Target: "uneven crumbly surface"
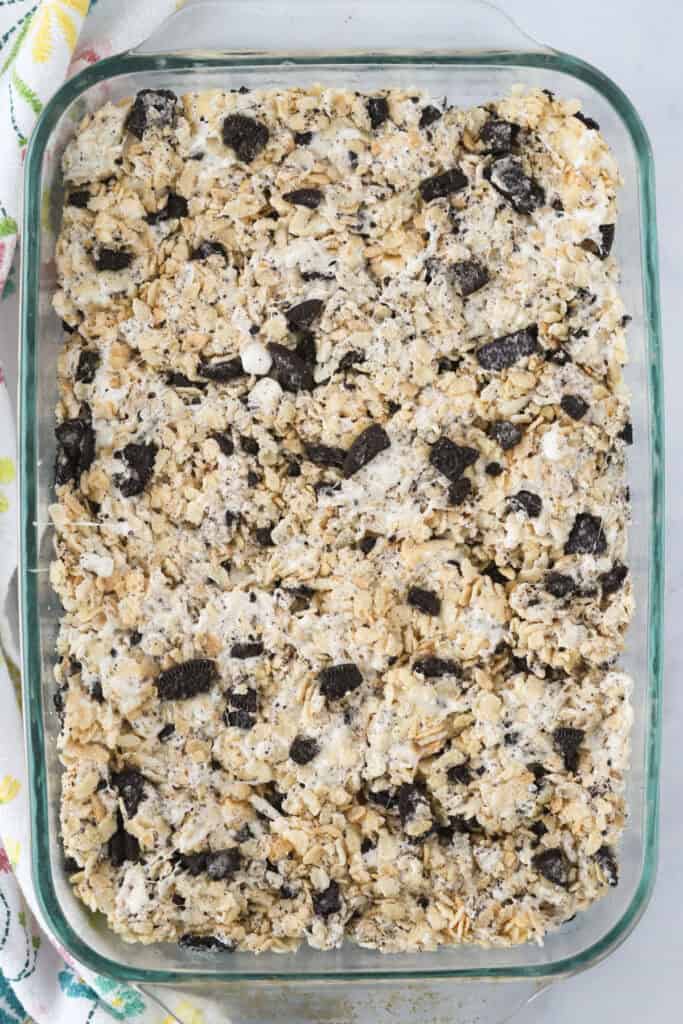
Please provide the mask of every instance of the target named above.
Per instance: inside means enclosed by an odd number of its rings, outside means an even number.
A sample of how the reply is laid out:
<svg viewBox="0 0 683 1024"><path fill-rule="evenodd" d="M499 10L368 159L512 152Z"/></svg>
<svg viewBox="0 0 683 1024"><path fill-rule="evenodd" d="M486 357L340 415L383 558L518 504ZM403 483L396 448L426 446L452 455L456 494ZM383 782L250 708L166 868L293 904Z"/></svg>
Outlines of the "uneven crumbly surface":
<svg viewBox="0 0 683 1024"><path fill-rule="evenodd" d="M197 948L287 951L302 942L327 950L347 939L388 952L462 942L501 945L537 940L617 884L630 724L629 679L615 666L633 606L625 549L629 507L624 462L631 431L621 371L625 358L624 317L611 248L619 173L595 123L548 93L519 91L485 107L462 111L401 90L373 96L317 87L279 92L146 93L88 116L64 154L65 197L55 306L66 327L60 359L53 584L63 604L56 673L63 781L62 830L68 871L78 896L128 941L170 941Z"/></svg>

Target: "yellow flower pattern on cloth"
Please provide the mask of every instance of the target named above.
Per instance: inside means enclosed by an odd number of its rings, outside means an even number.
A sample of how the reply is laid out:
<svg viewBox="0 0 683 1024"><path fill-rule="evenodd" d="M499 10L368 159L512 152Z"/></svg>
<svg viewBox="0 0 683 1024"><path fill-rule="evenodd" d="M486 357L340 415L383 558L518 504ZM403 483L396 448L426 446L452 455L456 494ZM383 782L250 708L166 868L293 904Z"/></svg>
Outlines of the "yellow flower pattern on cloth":
<svg viewBox="0 0 683 1024"><path fill-rule="evenodd" d="M13 462L9 457L4 457L0 459L0 487L13 483L16 475L15 467ZM9 509L9 501L6 495L0 489L0 513L6 513Z"/></svg>
<svg viewBox="0 0 683 1024"><path fill-rule="evenodd" d="M4 804L9 802L16 797L20 789L20 784L17 779L10 775L5 775L0 782L0 803Z"/></svg>
<svg viewBox="0 0 683 1024"><path fill-rule="evenodd" d="M82 18L86 15L89 5L89 0L44 0L34 18L32 29L32 55L36 63L44 63L49 60L53 52L56 29L61 33L70 50L74 49L78 36L78 28L70 15L69 10L77 12Z"/></svg>
<svg viewBox="0 0 683 1024"><path fill-rule="evenodd" d="M205 1017L203 1011L199 1009L187 1000L182 999L174 1008L175 1017L168 1015L163 1018L160 1024L176 1024L178 1019L182 1020L185 1024L205 1024Z"/></svg>
<svg viewBox="0 0 683 1024"><path fill-rule="evenodd" d="M7 856L13 869L16 869L19 862L20 856L21 845L18 840L7 837L3 837L3 842Z"/></svg>

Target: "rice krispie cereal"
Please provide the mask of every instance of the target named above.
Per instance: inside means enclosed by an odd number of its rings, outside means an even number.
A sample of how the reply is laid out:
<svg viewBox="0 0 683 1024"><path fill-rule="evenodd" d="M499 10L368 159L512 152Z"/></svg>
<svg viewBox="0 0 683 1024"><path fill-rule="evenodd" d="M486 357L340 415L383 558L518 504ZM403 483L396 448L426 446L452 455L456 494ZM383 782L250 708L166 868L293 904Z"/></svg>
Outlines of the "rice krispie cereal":
<svg viewBox="0 0 683 1024"><path fill-rule="evenodd" d="M619 173L596 124L573 103L533 90L467 111L400 89L369 96L328 87L279 91L145 92L87 116L62 159L66 185L55 306L66 331L60 359L53 584L63 603L56 672L63 783L61 824L68 872L78 897L129 942L169 941L196 948L289 951L303 941L324 950L348 940L388 952L464 942L502 946L540 938L617 884L630 724L629 679L616 665L634 601L624 552L630 508L624 461L632 433L622 376L625 318L611 249Z"/></svg>

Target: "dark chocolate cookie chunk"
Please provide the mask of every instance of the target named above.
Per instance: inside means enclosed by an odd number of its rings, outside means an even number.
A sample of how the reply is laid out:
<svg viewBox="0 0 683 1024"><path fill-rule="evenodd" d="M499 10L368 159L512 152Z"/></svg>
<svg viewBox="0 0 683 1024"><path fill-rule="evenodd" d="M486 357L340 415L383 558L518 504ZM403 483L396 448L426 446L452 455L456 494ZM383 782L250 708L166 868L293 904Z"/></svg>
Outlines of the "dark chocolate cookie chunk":
<svg viewBox="0 0 683 1024"><path fill-rule="evenodd" d="M378 539L375 535L367 534L359 540L358 545L363 554L368 555L375 547Z"/></svg>
<svg viewBox="0 0 683 1024"><path fill-rule="evenodd" d="M140 847L138 839L125 830L122 813L117 809L117 826L116 830L109 840L107 846L107 855L113 867L119 867L126 862L136 862L140 860Z"/></svg>
<svg viewBox="0 0 683 1024"><path fill-rule="evenodd" d="M256 723L256 719L254 715L242 709L235 709L233 710L226 710L223 717L226 724L232 727L247 731L253 728Z"/></svg>
<svg viewBox="0 0 683 1024"><path fill-rule="evenodd" d="M574 580L571 576L557 572L550 572L546 574L544 582L544 589L553 596L560 599L571 595L576 589L576 584Z"/></svg>
<svg viewBox="0 0 683 1024"><path fill-rule="evenodd" d="M473 778L471 771L467 762L463 762L462 764L451 766L446 773L448 781L454 784L469 785Z"/></svg>
<svg viewBox="0 0 683 1024"><path fill-rule="evenodd" d="M385 97L380 96L368 98L366 105L372 130L376 129L389 119L389 111L388 102Z"/></svg>
<svg viewBox="0 0 683 1024"><path fill-rule="evenodd" d="M459 368L463 360L446 357L440 357L437 364L437 371L439 375L449 372L456 372Z"/></svg>
<svg viewBox="0 0 683 1024"><path fill-rule="evenodd" d="M544 190L536 180L525 173L521 162L518 158L511 156L505 156L493 161L485 171L484 176L496 190L508 200L516 212L523 214L527 214L544 205L546 199Z"/></svg>
<svg viewBox="0 0 683 1024"><path fill-rule="evenodd" d="M565 767L568 771L573 773L577 771L579 760L579 748L585 737L585 732L583 729L562 726L556 729L553 734L553 740L556 749L563 759Z"/></svg>
<svg viewBox="0 0 683 1024"><path fill-rule="evenodd" d="M420 804L427 804L424 795L419 787L413 783L404 783L398 788L396 799L399 816L404 825L414 816Z"/></svg>
<svg viewBox="0 0 683 1024"><path fill-rule="evenodd" d="M312 140L313 136L313 131L304 131L302 132L294 132L293 136L295 144L298 146L305 146L309 145Z"/></svg>
<svg viewBox="0 0 683 1024"><path fill-rule="evenodd" d="M178 943L181 948L199 951L233 953L235 948L233 944L225 942L212 935L200 935L189 933L182 935Z"/></svg>
<svg viewBox="0 0 683 1024"><path fill-rule="evenodd" d="M87 205L91 197L91 193L87 190L84 189L70 192L65 201L67 206L72 206L80 209L87 208Z"/></svg>
<svg viewBox="0 0 683 1024"><path fill-rule="evenodd" d="M217 444L222 454L229 457L234 454L235 446L230 431L215 432L209 435Z"/></svg>
<svg viewBox="0 0 683 1024"><path fill-rule="evenodd" d="M191 260L202 261L207 259L212 256L217 255L221 257L228 263L228 253L223 244L214 240L202 240L199 244L192 252L190 258Z"/></svg>
<svg viewBox="0 0 683 1024"><path fill-rule="evenodd" d="M340 911L342 907L340 887L336 881L331 881L328 887L322 892L313 894L312 898L315 916L326 918Z"/></svg>
<svg viewBox="0 0 683 1024"><path fill-rule="evenodd" d="M247 641L245 642L238 642L232 645L230 652L231 657L242 660L249 659L260 656L264 653L264 644L260 641Z"/></svg>
<svg viewBox="0 0 683 1024"><path fill-rule="evenodd" d="M476 260L464 260L452 264L452 274L458 293L463 297L467 297L482 288L489 280L488 269Z"/></svg>
<svg viewBox="0 0 683 1024"><path fill-rule="evenodd" d="M212 852L207 855L206 872L212 880L224 880L232 877L239 869L241 865L241 855L238 847L231 847L221 850Z"/></svg>
<svg viewBox="0 0 683 1024"><path fill-rule="evenodd" d="M346 371L357 365L362 364L365 360L365 354L358 350L350 350L343 355L339 361L338 368L341 371Z"/></svg>
<svg viewBox="0 0 683 1024"><path fill-rule="evenodd" d="M344 448L320 444L307 444L305 447L305 453L308 459L318 466L325 467L329 467L342 468L347 454Z"/></svg>
<svg viewBox="0 0 683 1024"><path fill-rule="evenodd" d="M485 467L485 473L492 477L496 477L501 475L504 471L503 466L496 461L490 461Z"/></svg>
<svg viewBox="0 0 683 1024"><path fill-rule="evenodd" d="M353 663L343 663L329 666L319 672L318 676L321 693L329 700L338 700L359 687L363 681L362 676L357 666Z"/></svg>
<svg viewBox="0 0 683 1024"><path fill-rule="evenodd" d="M291 204L296 205L303 206L309 209L316 209L320 204L323 198L323 194L321 190L316 188L301 188L284 194L283 199Z"/></svg>
<svg viewBox="0 0 683 1024"><path fill-rule="evenodd" d="M258 696L256 690L249 686L245 691L241 691L233 690L228 693L228 700L231 707L252 713L258 712Z"/></svg>
<svg viewBox="0 0 683 1024"><path fill-rule="evenodd" d="M607 549L607 541L604 532L601 518L589 513L579 513L576 517L564 547L565 554L588 554L599 555L604 554Z"/></svg>
<svg viewBox="0 0 683 1024"><path fill-rule="evenodd" d="M114 482L124 497L136 496L142 493L153 475L155 461L158 448L154 442L142 443L131 442L125 446L120 455L123 459L127 468L127 473L114 475Z"/></svg>
<svg viewBox="0 0 683 1024"><path fill-rule="evenodd" d="M633 445L633 428L631 422L627 421L621 431L616 436L627 445Z"/></svg>
<svg viewBox="0 0 683 1024"><path fill-rule="evenodd" d="M421 112L419 122L419 127L423 129L428 127L434 123L442 117L442 113L438 108L430 104L424 107Z"/></svg>
<svg viewBox="0 0 683 1024"><path fill-rule="evenodd" d="M104 247L100 247L94 258L94 263L97 271L120 271L129 267L133 260L133 254L125 250L118 250Z"/></svg>
<svg viewBox="0 0 683 1024"><path fill-rule="evenodd" d="M158 742L164 742L172 736L175 732L175 725L172 723L168 723L164 725L157 735Z"/></svg>
<svg viewBox="0 0 683 1024"><path fill-rule="evenodd" d="M483 126L480 132L479 138L484 147L485 151L497 156L507 155L511 152L520 130L519 125L497 118L490 118Z"/></svg>
<svg viewBox="0 0 683 1024"><path fill-rule="evenodd" d="M254 536L258 545L262 547L275 547L275 542L272 536L273 524L272 525L257 527L254 531Z"/></svg>
<svg viewBox="0 0 683 1024"><path fill-rule="evenodd" d="M508 497L508 506L510 510L515 511L523 510L530 518L538 518L542 510L542 499L537 495L532 492L522 489L514 495Z"/></svg>
<svg viewBox="0 0 683 1024"><path fill-rule="evenodd" d="M285 313L285 317L291 330L305 330L310 329L315 320L321 315L324 304L321 299L309 299L301 302L288 308Z"/></svg>
<svg viewBox="0 0 683 1024"><path fill-rule="evenodd" d="M232 148L239 160L245 163L250 163L265 147L269 138L269 132L266 126L253 118L242 114L230 114L223 120L222 135L225 145Z"/></svg>
<svg viewBox="0 0 683 1024"><path fill-rule="evenodd" d="M494 583L504 586L510 582L510 581L499 569L495 562L490 562L480 573L489 577L492 581Z"/></svg>
<svg viewBox="0 0 683 1024"><path fill-rule="evenodd" d="M174 192L169 192L165 206L161 209L152 213L147 214L145 218L146 222L152 226L164 221L171 219L178 219L182 217L187 217L189 212L187 200L182 196Z"/></svg>
<svg viewBox="0 0 683 1024"><path fill-rule="evenodd" d="M159 90L145 89L138 92L124 124L124 128L141 140L148 128L172 127L175 123L177 102L177 96L170 90L163 89Z"/></svg>
<svg viewBox="0 0 683 1024"><path fill-rule="evenodd" d="M603 596L608 596L620 590L622 587L628 575L628 571L627 567L619 563L615 563L611 569L606 572L601 574L599 578L601 584Z"/></svg>
<svg viewBox="0 0 683 1024"><path fill-rule="evenodd" d="M509 452L522 438L522 428L518 427L516 423L511 423L507 420L499 420L488 427L488 432L501 446L504 452Z"/></svg>
<svg viewBox="0 0 683 1024"><path fill-rule="evenodd" d="M613 245L615 234L615 224L607 224L599 226L600 237L600 241L596 242L592 239L584 239L580 244L581 248L591 253L596 256L601 260L605 260L609 255Z"/></svg>
<svg viewBox="0 0 683 1024"><path fill-rule="evenodd" d="M200 361L196 372L201 376L218 383L224 383L231 382L246 375L240 357L234 357L226 360L208 361Z"/></svg>
<svg viewBox="0 0 683 1024"><path fill-rule="evenodd" d="M390 439L383 427L378 424L373 424L364 430L355 439L345 456L342 468L344 477L349 478L369 463L380 453L390 447Z"/></svg>
<svg viewBox="0 0 683 1024"><path fill-rule="evenodd" d="M600 127L598 122L592 118L587 116L580 111L577 111L573 116L581 122L582 122L587 129L598 131Z"/></svg>
<svg viewBox="0 0 683 1024"><path fill-rule="evenodd" d="M303 766L307 764L315 758L320 751L319 743L313 738L297 735L290 746L289 753L289 757L298 765Z"/></svg>
<svg viewBox="0 0 683 1024"><path fill-rule="evenodd" d="M446 436L442 436L433 445L430 452L430 463L452 483L458 480L466 469L478 460L478 452L472 447L458 445Z"/></svg>
<svg viewBox="0 0 683 1024"><path fill-rule="evenodd" d="M497 338L481 346L476 352L477 361L482 368L489 371L501 371L511 367L521 359L530 356L539 351L538 338L538 329L536 324L532 324L527 327L515 332Z"/></svg>
<svg viewBox="0 0 683 1024"><path fill-rule="evenodd" d="M167 372L163 375L167 385L180 389L191 388L202 390L206 389L208 385L203 381L196 381L189 378L181 372L172 370Z"/></svg>
<svg viewBox="0 0 683 1024"><path fill-rule="evenodd" d="M441 599L435 592L422 588L413 586L408 590L407 599L407 603L425 614L432 616L439 616L441 608Z"/></svg>
<svg viewBox="0 0 683 1024"><path fill-rule="evenodd" d="M132 769L126 769L117 773L112 773L111 778L112 784L118 792L123 801L127 816L131 818L136 814L138 807L144 796L144 787L145 779L141 773Z"/></svg>
<svg viewBox="0 0 683 1024"><path fill-rule="evenodd" d="M209 691L219 676L215 662L209 659L192 659L186 662L174 666L161 672L155 681L160 700L184 700Z"/></svg>
<svg viewBox="0 0 683 1024"><path fill-rule="evenodd" d="M580 396L570 394L566 394L562 396L560 403L562 410L573 419L577 421L581 420L588 410L589 406Z"/></svg>
<svg viewBox="0 0 683 1024"><path fill-rule="evenodd" d="M595 855L595 859L599 866L607 885L614 887L618 885L619 877L619 873L617 860L613 851L609 846L603 845L599 849Z"/></svg>
<svg viewBox="0 0 683 1024"><path fill-rule="evenodd" d="M443 658L433 655L428 655L415 660L412 666L414 671L422 675L426 678L440 678L446 675L450 675L459 676L461 672L460 666L454 660Z"/></svg>
<svg viewBox="0 0 683 1024"><path fill-rule="evenodd" d="M267 347L272 359L270 374L280 385L285 391L294 392L305 390L310 391L315 386L310 364L299 356L296 352L278 343L269 343Z"/></svg>
<svg viewBox="0 0 683 1024"><path fill-rule="evenodd" d="M533 857L532 864L536 871L549 881L557 886L566 887L569 882L569 862L563 850L558 847L544 850Z"/></svg>
<svg viewBox="0 0 683 1024"><path fill-rule="evenodd" d="M459 168L456 167L423 180L419 186L420 195L425 203L438 199L446 197L467 187L469 183L468 178Z"/></svg>
<svg viewBox="0 0 683 1024"><path fill-rule="evenodd" d="M84 383L89 384L93 382L100 362L100 356L97 351L85 349L80 353L75 374L75 380L80 383Z"/></svg>
<svg viewBox="0 0 683 1024"><path fill-rule="evenodd" d="M92 427L89 407L84 404L78 417L62 421L55 430L57 444L55 470L55 481L57 485L64 484L71 481L78 485L81 474L91 466L95 456L95 434Z"/></svg>
<svg viewBox="0 0 683 1024"><path fill-rule="evenodd" d="M463 505L472 494L474 490L470 478L462 477L449 485L448 492L448 502L449 506L456 507Z"/></svg>

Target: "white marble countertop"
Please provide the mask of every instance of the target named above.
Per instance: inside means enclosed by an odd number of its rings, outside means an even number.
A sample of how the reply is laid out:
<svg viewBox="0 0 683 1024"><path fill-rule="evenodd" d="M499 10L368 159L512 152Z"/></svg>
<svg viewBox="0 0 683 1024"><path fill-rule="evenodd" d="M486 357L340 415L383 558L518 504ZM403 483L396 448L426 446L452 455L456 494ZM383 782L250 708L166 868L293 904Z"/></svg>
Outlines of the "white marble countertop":
<svg viewBox="0 0 683 1024"><path fill-rule="evenodd" d="M625 90L642 116L654 147L656 165L667 402L668 494L674 496L683 491L683 403L672 390L683 379L683 345L679 342L683 315L683 90L679 33L683 33L683 7L675 0L578 0L560 4L555 0L499 0L499 4L540 41L574 54L598 66ZM651 905L632 935L609 959L586 973L550 987L515 1018L523 1024L551 1021L555 1024L631 1024L645 1019L659 1022L680 1017L681 971L683 964L683 940L676 924L683 899L683 819L679 817L676 797L683 777L683 688L677 682L683 668L683 647L673 642L672 628L683 608L683 511L676 501L669 501L667 613L668 639L665 662L665 695L660 862L658 878ZM458 992L447 995L443 982L435 993L411 992L404 1001L395 991L392 1013L377 1013L375 1020L425 1020L432 1024L486 1020L487 1013L458 1012ZM340 1024L366 1017L360 1006L355 1013L352 998L347 994ZM1 353L10 388L16 377L16 354ZM305 1010L299 1020L311 1019ZM510 1011L515 1004L510 991Z"/></svg>

